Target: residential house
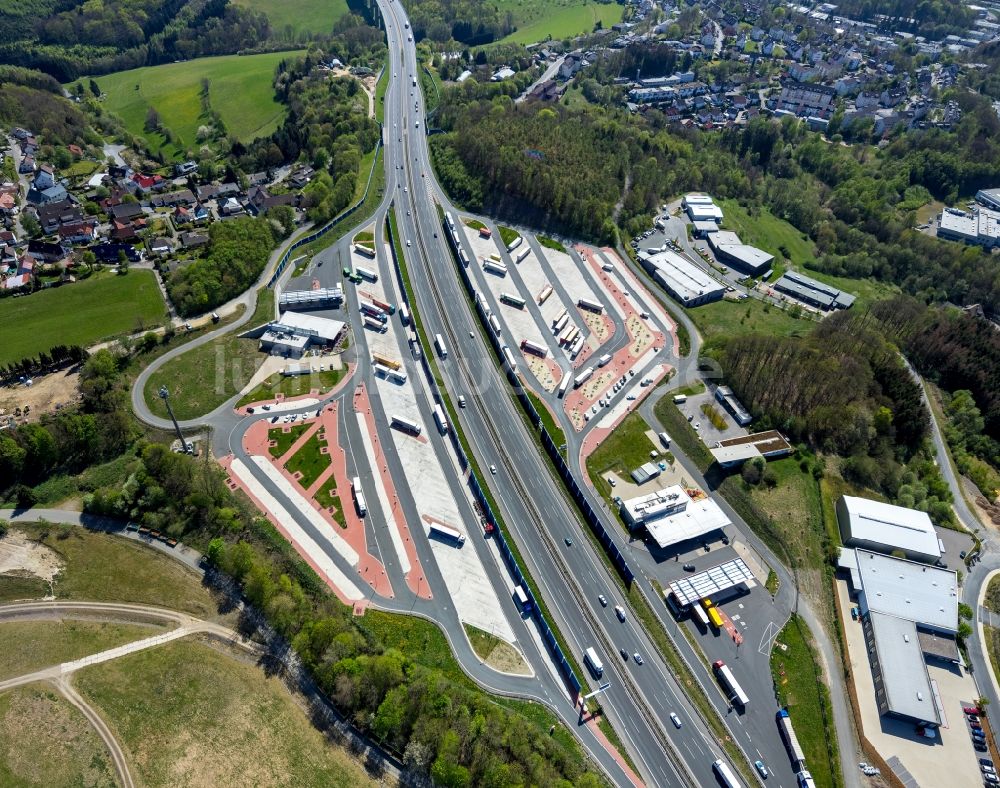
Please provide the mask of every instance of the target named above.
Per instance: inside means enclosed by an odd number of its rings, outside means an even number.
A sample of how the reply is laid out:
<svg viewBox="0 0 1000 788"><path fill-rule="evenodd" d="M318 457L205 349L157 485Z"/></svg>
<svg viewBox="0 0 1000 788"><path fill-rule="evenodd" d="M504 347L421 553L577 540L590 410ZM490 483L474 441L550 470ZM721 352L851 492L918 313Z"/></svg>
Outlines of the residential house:
<svg viewBox="0 0 1000 788"><path fill-rule="evenodd" d="M62 184L56 183L55 185L43 190L39 190L35 187L31 187L28 192L26 199L28 203L36 205L46 205L66 200L69 196L67 191Z"/></svg>
<svg viewBox="0 0 1000 788"><path fill-rule="evenodd" d="M16 198L9 193L0 192L0 215L11 215L16 205Z"/></svg>
<svg viewBox="0 0 1000 788"><path fill-rule="evenodd" d="M179 239L181 246L185 249L191 249L201 247L207 245L210 239L207 235L193 232L180 233Z"/></svg>
<svg viewBox="0 0 1000 788"><path fill-rule="evenodd" d="M159 190L165 187L167 182L159 174L149 175L145 175L138 173L134 173L129 182L134 190L145 194L155 190Z"/></svg>
<svg viewBox="0 0 1000 788"><path fill-rule="evenodd" d="M148 241L148 246L150 253L159 256L163 256L169 254L173 251L173 243L169 238L163 237L158 237Z"/></svg>
<svg viewBox="0 0 1000 788"><path fill-rule="evenodd" d="M111 219L115 221L130 222L144 217L144 211L140 204L132 202L123 202L111 207L108 212Z"/></svg>
<svg viewBox="0 0 1000 788"><path fill-rule="evenodd" d="M296 189L304 188L308 184L315 173L312 167L306 166L301 166L292 172L288 179L289 185Z"/></svg>
<svg viewBox="0 0 1000 788"><path fill-rule="evenodd" d="M52 263L64 259L70 251L70 247L61 242L53 243L33 240L28 243L27 253L37 261L41 262Z"/></svg>
<svg viewBox="0 0 1000 788"><path fill-rule="evenodd" d="M221 216L233 216L241 214L245 212L244 207L236 197L230 197L219 203L219 207L218 209Z"/></svg>
<svg viewBox="0 0 1000 788"><path fill-rule="evenodd" d="M54 170L52 166L48 164L42 164L38 169L33 181L32 186L39 191L43 191L52 187L56 184L56 179Z"/></svg>
<svg viewBox="0 0 1000 788"><path fill-rule="evenodd" d="M29 174L34 172L36 166L34 158L30 155L25 154L22 158L17 171L21 174Z"/></svg>
<svg viewBox="0 0 1000 788"><path fill-rule="evenodd" d="M297 196L291 193L287 193L272 195L264 187L253 187L248 191L247 200L247 208L249 212L255 215L259 215L264 213L268 210L275 207L286 205L294 207L297 202Z"/></svg>
<svg viewBox="0 0 1000 788"><path fill-rule="evenodd" d="M75 223L63 224L57 228L57 233L63 242L71 244L92 243L96 237L96 232L94 226L87 222L73 222Z"/></svg>
<svg viewBox="0 0 1000 788"><path fill-rule="evenodd" d="M38 220L45 234L54 234L61 225L66 224L80 222L85 219L85 215L81 207L69 199L40 206L35 211Z"/></svg>
<svg viewBox="0 0 1000 788"><path fill-rule="evenodd" d="M171 208L177 206L189 206L194 203L196 199L194 194L190 189L184 189L153 196L150 200L150 206L154 208Z"/></svg>

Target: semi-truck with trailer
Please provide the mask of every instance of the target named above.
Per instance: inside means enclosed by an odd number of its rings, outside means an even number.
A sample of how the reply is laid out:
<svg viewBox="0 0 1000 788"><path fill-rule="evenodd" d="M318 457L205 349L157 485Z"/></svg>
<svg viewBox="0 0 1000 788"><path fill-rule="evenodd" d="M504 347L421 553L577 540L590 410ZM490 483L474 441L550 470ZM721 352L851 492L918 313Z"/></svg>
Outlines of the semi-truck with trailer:
<svg viewBox="0 0 1000 788"><path fill-rule="evenodd" d="M713 663L713 670L720 683L726 691L730 703L745 708L748 704L750 700L728 666L721 659Z"/></svg>

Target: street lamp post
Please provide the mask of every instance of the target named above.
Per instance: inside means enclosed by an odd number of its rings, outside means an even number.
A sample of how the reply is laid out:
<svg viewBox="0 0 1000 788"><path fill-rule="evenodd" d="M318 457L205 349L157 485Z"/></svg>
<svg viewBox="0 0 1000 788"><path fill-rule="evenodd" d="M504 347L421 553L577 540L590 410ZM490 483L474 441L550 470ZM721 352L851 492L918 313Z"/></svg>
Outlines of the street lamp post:
<svg viewBox="0 0 1000 788"><path fill-rule="evenodd" d="M184 453L189 453L189 445L183 435L169 402L169 391L165 385L160 387L158 394L160 398L164 401L166 408L175 428L179 440Z"/></svg>

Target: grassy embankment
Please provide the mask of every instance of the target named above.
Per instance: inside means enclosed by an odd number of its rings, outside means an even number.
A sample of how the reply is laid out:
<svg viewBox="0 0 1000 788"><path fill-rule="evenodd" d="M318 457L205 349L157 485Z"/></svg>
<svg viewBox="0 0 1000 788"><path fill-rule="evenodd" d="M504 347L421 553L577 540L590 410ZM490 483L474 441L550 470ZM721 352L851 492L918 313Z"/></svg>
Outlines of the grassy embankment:
<svg viewBox="0 0 1000 788"><path fill-rule="evenodd" d="M336 370L325 370L306 375L283 375L279 373L272 375L242 397L237 403L237 407L261 401L272 400L279 394L287 398L308 394L313 390L317 390L321 396L333 389L343 378L347 371L346 367Z"/></svg>
<svg viewBox="0 0 1000 788"><path fill-rule="evenodd" d="M321 35L330 33L336 20L350 12L347 0L233 0L234 5L242 6L264 13L267 17L273 34L286 40L293 41L304 35Z"/></svg>
<svg viewBox="0 0 1000 788"><path fill-rule="evenodd" d="M779 634L771 654L771 668L780 703L787 707L798 739L806 757L806 762L818 788L832 788L843 784L839 771L839 751L833 723L830 693L813 653L812 636L804 622L794 616ZM784 651L778 644L785 645Z"/></svg>
<svg viewBox="0 0 1000 788"><path fill-rule="evenodd" d="M0 364L5 364L38 354L60 344L87 346L122 335L134 333L162 324L166 318L166 308L152 271L134 270L123 276L107 272L99 272L84 280L56 288L50 288L25 297L0 299L0 325L7 326L0 348Z"/></svg>
<svg viewBox="0 0 1000 788"><path fill-rule="evenodd" d="M308 489L331 463L329 455L321 452L321 448L326 442L320 438L322 428L314 433L285 464L285 468L292 474L300 473L299 483L304 489Z"/></svg>

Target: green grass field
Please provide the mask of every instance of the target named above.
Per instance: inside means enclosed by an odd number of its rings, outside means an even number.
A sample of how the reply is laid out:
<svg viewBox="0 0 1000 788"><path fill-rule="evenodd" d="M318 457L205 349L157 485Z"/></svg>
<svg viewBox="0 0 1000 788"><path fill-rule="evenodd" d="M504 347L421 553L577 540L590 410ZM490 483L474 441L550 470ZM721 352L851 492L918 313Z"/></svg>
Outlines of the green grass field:
<svg viewBox="0 0 1000 788"><path fill-rule="evenodd" d="M98 273L83 281L34 293L30 296L0 300L0 325L8 327L0 344L0 364L5 364L46 351L58 344L89 346L103 340L158 325L166 319L165 305L151 270L133 270L125 276L109 273Z"/></svg>
<svg viewBox="0 0 1000 788"><path fill-rule="evenodd" d="M212 107L221 117L229 133L244 142L269 134L277 128L285 114L285 108L275 100L272 84L275 69L280 60L297 56L300 52L279 52L258 55L212 57L148 67L96 77L96 81L106 96L104 103L107 110L121 118L130 133L146 138L154 150L162 149L165 155L184 156L187 149L196 149L197 128L208 123L203 114L200 92L202 79L210 79L209 98ZM174 135L176 142L168 145L160 134L147 134L144 127L149 107L158 111L162 122Z"/></svg>
<svg viewBox="0 0 1000 788"><path fill-rule="evenodd" d="M544 4L533 0L497 0L496 4L502 13L509 11L513 16L518 29L501 41L528 44L548 38L561 39L592 31L598 21L607 29L622 20L623 6L616 3L598 3L591 0L548 0Z"/></svg>
<svg viewBox="0 0 1000 788"><path fill-rule="evenodd" d="M242 397L237 404L238 406L247 405L255 402L274 399L277 394L282 394L286 397L293 397L308 394L313 388L325 393L337 385L346 373L347 369L343 368L338 370L327 370L308 375L301 375L289 376L279 374L273 375Z"/></svg>
<svg viewBox="0 0 1000 788"><path fill-rule="evenodd" d="M268 437L276 442L275 446L269 448L269 452L273 458L279 458L285 454L288 450L302 434L304 431L312 425L304 423L300 424L291 425L287 433L281 428L276 428L269 430Z"/></svg>
<svg viewBox="0 0 1000 788"><path fill-rule="evenodd" d="M808 334L815 326L814 322L806 318L798 318L774 305L770 305L753 298L742 301L721 300L689 309L687 313L695 323L703 339L707 343L716 338L727 338L738 335L753 333L783 336Z"/></svg>
<svg viewBox="0 0 1000 788"><path fill-rule="evenodd" d="M59 663L80 658L164 632L165 628L158 625L149 625L66 620L58 621L0 622L0 680L21 676Z"/></svg>
<svg viewBox="0 0 1000 788"><path fill-rule="evenodd" d="M290 473L302 473L298 483L305 489L309 488L330 464L331 460L328 454L322 453L321 448L327 444L319 438L321 430L313 434L291 458L286 462L285 467Z"/></svg>
<svg viewBox="0 0 1000 788"><path fill-rule="evenodd" d="M273 34L286 40L296 40L300 34L329 34L335 21L349 11L346 0L234 0L234 4L245 7L264 13L268 18Z"/></svg>
<svg viewBox="0 0 1000 788"><path fill-rule="evenodd" d="M110 758L100 738L83 714L58 695L51 685L38 683L11 690L0 695L0 785L9 786L85 786L92 788L111 788L118 785Z"/></svg>
<svg viewBox="0 0 1000 788"><path fill-rule="evenodd" d="M279 676L269 676L252 660L236 659L198 642L178 641L80 670L75 681L81 693L100 711L129 756L130 767L138 782L146 786L213 785L271 785L340 787L374 785L361 765L311 725L308 715L299 707Z"/></svg>
<svg viewBox="0 0 1000 788"><path fill-rule="evenodd" d="M620 477L627 478L631 471L650 460L650 451L662 449L653 443L646 434L650 427L639 412L635 411L627 416L587 459L586 463L591 482L602 495L609 497L614 494L606 477L609 472L613 472Z"/></svg>
<svg viewBox="0 0 1000 788"><path fill-rule="evenodd" d="M779 634L771 654L771 668L780 704L787 706L798 739L806 756L806 762L818 788L831 788L840 784L838 763L836 731L833 724L829 693L811 649L811 635L805 623L794 617ZM784 652L778 647L779 643L788 646Z"/></svg>
<svg viewBox="0 0 1000 788"><path fill-rule="evenodd" d="M258 348L258 341L254 339L241 339L233 332L196 347L168 361L150 377L144 390L145 400L153 413L164 418L168 415L162 399L157 394L161 386L167 386L174 415L180 420L196 418L210 412L241 391L248 383L266 357ZM259 291L257 309L245 328L251 328L273 319L274 290L264 288Z"/></svg>

